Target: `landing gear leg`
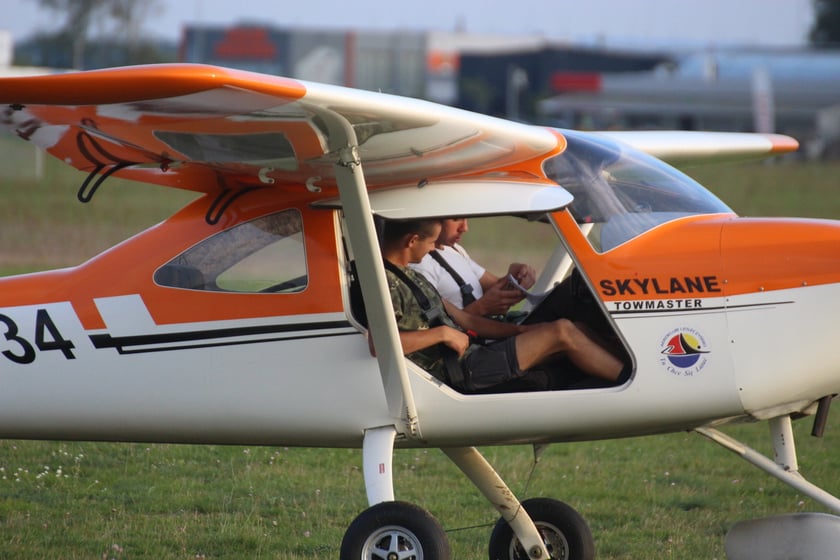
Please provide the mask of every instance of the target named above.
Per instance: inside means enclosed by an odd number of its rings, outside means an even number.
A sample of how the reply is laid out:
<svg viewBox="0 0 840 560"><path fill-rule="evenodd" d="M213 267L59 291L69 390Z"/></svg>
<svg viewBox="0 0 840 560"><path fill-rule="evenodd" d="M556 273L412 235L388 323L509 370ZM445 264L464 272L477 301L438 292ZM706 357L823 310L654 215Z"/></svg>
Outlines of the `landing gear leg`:
<svg viewBox="0 0 840 560"><path fill-rule="evenodd" d="M381 502L394 501L392 464L394 444L396 431L393 425L366 430L363 445L363 471L368 504L371 506Z"/></svg>
<svg viewBox="0 0 840 560"><path fill-rule="evenodd" d="M755 450L716 429L708 427L695 429L695 431L735 453L745 460L777 478L808 497L839 514L840 512L840 499L806 480L798 471L791 421L790 416L784 416L770 420L770 424L776 460L771 460Z"/></svg>
<svg viewBox="0 0 840 560"><path fill-rule="evenodd" d="M393 425L366 430L363 451L364 475L369 507L354 519L345 534L341 545L340 560L451 560L451 550L446 534L438 522L430 513L419 507L409 503L394 501L392 469L393 446L396 434Z"/></svg>
<svg viewBox="0 0 840 560"><path fill-rule="evenodd" d="M490 544L490 560L545 560L562 558L566 560L587 560L594 557L594 545L591 534L583 518L566 505L552 500L532 500L521 504L493 468L476 448L445 448L444 452L467 476L503 516L492 536ZM547 502L563 505L557 507L541 506ZM538 515L536 526L529 507ZM583 544L574 547L570 546L571 542ZM572 522L567 521L567 514L573 518Z"/></svg>

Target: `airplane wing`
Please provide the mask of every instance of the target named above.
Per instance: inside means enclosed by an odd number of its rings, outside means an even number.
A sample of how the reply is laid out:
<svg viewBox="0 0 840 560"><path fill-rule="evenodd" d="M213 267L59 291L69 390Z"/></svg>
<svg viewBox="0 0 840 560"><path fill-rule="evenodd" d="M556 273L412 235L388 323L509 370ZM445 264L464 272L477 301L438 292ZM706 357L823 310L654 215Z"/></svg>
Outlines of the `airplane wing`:
<svg viewBox="0 0 840 560"><path fill-rule="evenodd" d="M529 162L563 146L562 137L546 129L505 121L419 100L209 66L180 64L143 66L43 76L0 79L0 122L76 168L93 173L115 172L124 178L204 192L217 189L220 177L227 186L281 184L330 186L335 184L333 165L337 159L333 138L344 136L335 123L349 123L355 133L368 187L419 181L423 178L481 174L486 171L504 169L533 176Z"/></svg>
<svg viewBox="0 0 840 560"><path fill-rule="evenodd" d="M564 149L562 135L547 129L480 115L419 100L204 65L173 64L143 66L30 77L0 78L0 122L74 167L94 174L115 173L129 179L204 192L226 186L289 184L327 187L335 185L333 165L337 158L331 138L344 136L335 130L335 116L354 127L368 188L464 174L475 175L503 170L513 176L536 177L539 158L547 153ZM794 139L779 135L673 131L626 131L596 133L623 142L678 166L767 156L797 149Z"/></svg>
<svg viewBox="0 0 840 560"><path fill-rule="evenodd" d="M775 134L686 131L600 131L595 134L630 145L646 153L677 167L692 165L756 159L798 150L798 143L792 137Z"/></svg>

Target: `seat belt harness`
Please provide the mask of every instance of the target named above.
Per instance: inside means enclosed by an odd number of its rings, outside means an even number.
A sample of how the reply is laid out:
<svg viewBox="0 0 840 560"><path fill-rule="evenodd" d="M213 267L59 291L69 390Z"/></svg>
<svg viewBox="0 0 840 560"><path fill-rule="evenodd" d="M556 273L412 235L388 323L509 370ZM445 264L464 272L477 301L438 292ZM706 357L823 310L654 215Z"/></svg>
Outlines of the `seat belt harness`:
<svg viewBox="0 0 840 560"><path fill-rule="evenodd" d="M433 307L427 296L422 291L416 283L410 279L408 275L402 270L391 262L384 260L385 268L392 272L403 283L410 288L415 299L423 310L424 317L430 326L445 326L442 316L445 311L439 307ZM442 355L445 369L449 384L456 388L463 388L464 384L464 379L463 372L458 361L458 358L454 350L444 345L442 351Z"/></svg>

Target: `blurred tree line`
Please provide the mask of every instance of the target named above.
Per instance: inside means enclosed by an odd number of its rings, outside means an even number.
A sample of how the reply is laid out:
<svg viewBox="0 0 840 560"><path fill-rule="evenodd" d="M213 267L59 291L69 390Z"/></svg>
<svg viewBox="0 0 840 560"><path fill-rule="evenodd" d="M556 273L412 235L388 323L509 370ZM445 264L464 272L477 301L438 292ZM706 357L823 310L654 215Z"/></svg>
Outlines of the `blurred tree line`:
<svg viewBox="0 0 840 560"><path fill-rule="evenodd" d="M840 47L840 0L814 0L814 19L809 36L810 43L815 47L826 48L836 48Z"/></svg>
<svg viewBox="0 0 840 560"><path fill-rule="evenodd" d="M38 4L62 22L56 31L39 33L15 48L15 64L24 65L82 69L173 61L176 56L176 47L144 37L143 27L149 17L158 13L161 7L158 0L25 0Z"/></svg>

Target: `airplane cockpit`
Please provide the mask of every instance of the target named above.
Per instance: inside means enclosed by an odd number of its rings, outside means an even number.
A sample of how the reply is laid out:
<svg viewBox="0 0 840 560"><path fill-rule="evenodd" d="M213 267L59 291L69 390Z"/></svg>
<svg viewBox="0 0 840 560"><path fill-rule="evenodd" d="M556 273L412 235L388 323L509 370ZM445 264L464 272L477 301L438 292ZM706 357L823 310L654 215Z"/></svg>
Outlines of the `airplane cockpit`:
<svg viewBox="0 0 840 560"><path fill-rule="evenodd" d="M532 295L547 294L562 287L573 304L564 309L566 318L583 322L603 339L608 340L628 364L632 359L618 328L598 296L597 291L587 280L586 268L592 260L665 223L691 216L715 214L731 214L732 210L711 193L685 174L652 157L606 138L563 130L567 146L564 151L546 160L543 165L544 175L562 188L492 179L469 182L443 181L398 187L372 192L370 198L373 213L383 219L403 219L413 217L469 217L471 231L465 244L474 259L496 274L505 270L509 262L526 262L537 268L539 277ZM584 239L593 252L591 256L576 255L570 244L570 237ZM516 309L527 314L537 306L538 297L527 297ZM569 214L578 227L567 228L555 219L560 214ZM548 202L551 196L569 196L561 201Z"/></svg>
<svg viewBox="0 0 840 560"><path fill-rule="evenodd" d="M440 181L370 192L371 207L378 223L391 219L407 219L413 216L438 217L468 217L470 232L463 242L472 257L494 275L503 275L511 262L526 262L537 270L538 282L512 311L520 317L542 317L538 322L564 318L585 323L629 362L629 357L610 319L581 273L577 272L577 264L551 216L552 212L566 207L571 200L566 190L555 186L507 181L482 180L478 181ZM348 281L350 315L363 329L367 329L367 319L359 285L357 268L343 215L339 211ZM566 386L554 385L553 389L592 389L609 387L613 384L589 383L570 364L563 362L570 381ZM558 295L551 300L562 311L556 316L531 315L535 309L543 311L538 302L550 294ZM334 201L318 202L313 206L340 208L340 203ZM538 388L519 390L546 390Z"/></svg>

